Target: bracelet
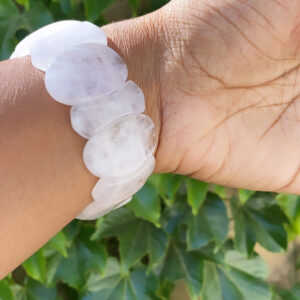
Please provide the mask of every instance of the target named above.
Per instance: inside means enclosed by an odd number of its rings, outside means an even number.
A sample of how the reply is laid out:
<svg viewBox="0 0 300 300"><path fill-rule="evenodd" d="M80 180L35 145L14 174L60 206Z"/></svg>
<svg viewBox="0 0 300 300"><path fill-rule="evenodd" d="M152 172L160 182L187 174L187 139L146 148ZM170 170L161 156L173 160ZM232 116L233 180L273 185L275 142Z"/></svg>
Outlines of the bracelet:
<svg viewBox="0 0 300 300"><path fill-rule="evenodd" d="M83 151L83 160L89 171L96 176L100 177L92 192L93 202L85 208L77 218L89 220L95 219L129 202L134 194L143 186L155 167L155 160L153 156L157 140L153 121L143 113L145 109L145 103L143 91L132 81L127 81L128 72L125 62L117 53L107 46L107 39L103 30L91 23L68 20L54 23L38 30L28 36L18 44L10 59L30 55L33 66L45 73L45 85L48 92L57 102L71 106L70 117L72 127L79 135L88 140Z"/></svg>

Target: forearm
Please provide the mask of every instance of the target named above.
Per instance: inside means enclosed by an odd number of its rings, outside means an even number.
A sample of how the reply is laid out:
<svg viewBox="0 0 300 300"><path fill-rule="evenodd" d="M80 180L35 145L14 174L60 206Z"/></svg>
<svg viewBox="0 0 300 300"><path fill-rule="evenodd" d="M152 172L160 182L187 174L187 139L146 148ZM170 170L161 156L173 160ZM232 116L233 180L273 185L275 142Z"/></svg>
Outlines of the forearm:
<svg viewBox="0 0 300 300"><path fill-rule="evenodd" d="M31 65L30 57L3 62L0 65L0 78L1 82L0 91L0 159L1 163L0 174L1 187L0 210L0 279L38 249L54 235L74 218L92 201L90 194L98 178L90 174L83 164L82 153L86 141L73 131L70 124L69 107L60 104L51 99L44 86L43 73L37 70ZM158 134L160 129L159 114L159 106L156 101L157 86L155 72L152 65L152 59L146 58L146 53L150 54L153 48L149 46L149 21L134 20L105 27L109 39L109 43L125 60L129 69L129 78L136 81L145 91L147 106L147 112L155 121Z"/></svg>
<svg viewBox="0 0 300 300"><path fill-rule="evenodd" d="M84 140L74 133L70 126L69 115L69 108L59 104L52 100L45 90L43 82L43 74L32 67L29 57L1 63L0 74L1 85L0 90L1 97L0 140L0 159L1 163L0 174L1 187L0 210L0 238L1 242L0 251L0 278L5 275L41 246L59 230L69 222L91 201L90 194L92 187L96 180L85 168L81 158L84 145Z"/></svg>

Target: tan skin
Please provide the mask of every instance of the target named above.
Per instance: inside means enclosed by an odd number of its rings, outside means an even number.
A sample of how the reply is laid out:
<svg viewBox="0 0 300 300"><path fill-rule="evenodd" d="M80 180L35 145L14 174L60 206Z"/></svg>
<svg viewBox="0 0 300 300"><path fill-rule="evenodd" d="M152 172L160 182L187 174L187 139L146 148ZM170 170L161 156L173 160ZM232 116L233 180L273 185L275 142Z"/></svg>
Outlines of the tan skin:
<svg viewBox="0 0 300 300"><path fill-rule="evenodd" d="M300 83L299 69L300 65L300 1L294 0L173 0L161 10L141 18L105 26L112 47L124 57L129 68L129 77L137 82L145 92L147 104L147 113L154 120L160 138L156 154L157 163L156 172L172 172L188 175L198 179L230 186L259 190L277 191L300 194L300 122L300 109L299 105ZM68 107L59 104L52 100L45 90L43 82L43 74L31 66L30 59L28 57L0 63L0 164L1 197L0 202L0 278L4 277L68 223L91 201L90 192L97 179L88 172L82 163L82 150L86 141L74 133L70 126Z"/></svg>

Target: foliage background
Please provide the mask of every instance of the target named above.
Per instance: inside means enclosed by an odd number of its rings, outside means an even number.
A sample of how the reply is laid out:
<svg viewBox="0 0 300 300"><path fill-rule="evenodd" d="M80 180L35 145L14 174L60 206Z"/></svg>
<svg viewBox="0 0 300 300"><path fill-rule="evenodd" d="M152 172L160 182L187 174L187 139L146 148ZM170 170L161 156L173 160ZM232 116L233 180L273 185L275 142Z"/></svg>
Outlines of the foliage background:
<svg viewBox="0 0 300 300"><path fill-rule="evenodd" d="M152 176L142 190L135 195L131 203L94 222L82 222L75 220L60 232L42 248L0 283L0 300L31 300L78 299L91 300L95 299L120 300L157 300L169 299L175 283L179 280L183 280L192 299L215 300L300 300L300 284L287 291L278 290L266 281L268 274L267 266L254 250L256 242L271 252L286 252L288 242L294 239L300 232L300 201L298 196L285 195L241 190L229 190L220 186L210 185L178 175L163 174ZM7 59L18 41L31 32L51 22L64 19L88 20L100 26L118 17L119 12L115 6L116 0L0 0L0 59ZM158 8L167 2L166 0L122 0L118 7L125 10L128 17L143 14Z"/></svg>

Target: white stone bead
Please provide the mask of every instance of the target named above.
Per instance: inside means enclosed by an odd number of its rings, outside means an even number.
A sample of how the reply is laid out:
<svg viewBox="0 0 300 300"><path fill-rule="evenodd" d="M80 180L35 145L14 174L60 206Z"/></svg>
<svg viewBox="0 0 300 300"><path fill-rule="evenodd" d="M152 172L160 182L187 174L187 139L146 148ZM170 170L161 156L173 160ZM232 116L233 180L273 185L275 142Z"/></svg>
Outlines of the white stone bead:
<svg viewBox="0 0 300 300"><path fill-rule="evenodd" d="M84 44L70 48L54 59L50 67L47 69L45 77L45 85L50 95L57 101L61 103L74 106L86 104L99 98L99 97L106 96L124 85L128 75L128 71L125 63L121 57L114 51L110 48L106 46L98 44Z"/></svg>
<svg viewBox="0 0 300 300"><path fill-rule="evenodd" d="M138 170L148 157L154 152L156 143L155 131L153 121L145 115L141 114L132 114L113 121L99 131L96 136L92 137L87 143L84 149L83 158L86 165L90 172L99 177L108 178L120 177L125 176Z"/></svg>
<svg viewBox="0 0 300 300"><path fill-rule="evenodd" d="M53 23L43 27L27 36L18 44L15 50L11 56L10 59L26 56L31 54L30 53L31 45L37 40L48 35L50 35L58 32L73 25L80 23L80 21L71 20L67 20L65 21L61 21Z"/></svg>
<svg viewBox="0 0 300 300"><path fill-rule="evenodd" d="M145 183L153 171L155 164L155 160L153 156L150 156L145 162L140 169L125 178L123 178L117 183L116 179L112 180L106 179L104 178L99 180L92 192L92 195L95 201L85 208L79 216L76 217L79 219L90 220L98 218L104 215L112 210L120 207L129 203L132 198L131 196L137 192Z"/></svg>
<svg viewBox="0 0 300 300"><path fill-rule="evenodd" d="M54 34L49 35L38 39L33 42L30 53L33 66L43 71L46 71L56 57L63 53L64 51L77 45L91 43L98 43L103 45L107 45L107 39L104 31L97 26L89 22L82 22L68 27Z"/></svg>
<svg viewBox="0 0 300 300"><path fill-rule="evenodd" d="M107 203L94 201L84 209L76 218L82 220L92 220L97 219L108 213L113 210L118 208L117 206L111 205L112 204L108 201L105 202ZM130 197L130 198L125 201L130 201L132 197Z"/></svg>
<svg viewBox="0 0 300 300"><path fill-rule="evenodd" d="M128 204L132 199L132 197L129 198L125 200L114 209L117 209Z"/></svg>
<svg viewBox="0 0 300 300"><path fill-rule="evenodd" d="M111 179L107 178L101 178L97 183L92 191L92 195L95 201L103 201L103 199L108 199L114 203L120 199L124 201L141 189L153 171L155 164L155 158L151 155L141 164L140 168L128 175L118 179L116 178Z"/></svg>
<svg viewBox="0 0 300 300"><path fill-rule="evenodd" d="M124 86L111 94L86 105L72 107L71 112L71 123L73 128L78 134L87 139L89 139L97 134L98 131L104 126L110 122L128 114L141 113L145 111L145 104L143 91L132 81L127 81Z"/></svg>

